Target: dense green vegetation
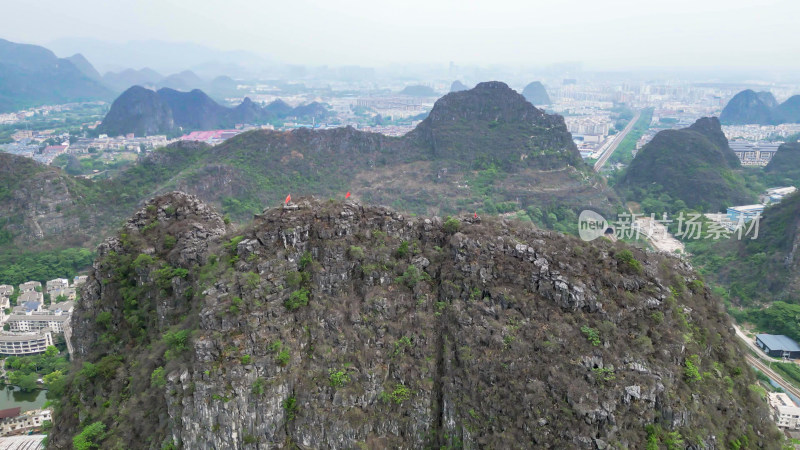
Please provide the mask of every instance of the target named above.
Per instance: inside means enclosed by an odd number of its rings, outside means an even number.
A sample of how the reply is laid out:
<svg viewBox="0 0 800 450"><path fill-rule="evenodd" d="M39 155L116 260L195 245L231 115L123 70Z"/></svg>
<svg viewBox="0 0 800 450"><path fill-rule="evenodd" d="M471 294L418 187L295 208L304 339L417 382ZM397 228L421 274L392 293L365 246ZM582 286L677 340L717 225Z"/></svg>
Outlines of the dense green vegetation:
<svg viewBox="0 0 800 450"><path fill-rule="evenodd" d="M0 143L6 143L14 141L10 136L16 131L22 128L33 131L53 130L55 134L69 133L73 136L80 135L85 131L88 124L94 124L94 122L101 119L107 110L108 106L90 103L72 105L69 109L58 112L54 111L50 112L46 115L41 113L37 113L30 117L25 118L23 122L12 124L6 124L0 125Z"/></svg>
<svg viewBox="0 0 800 450"><path fill-rule="evenodd" d="M43 282L56 278L71 278L81 271L87 269L91 264L94 258L94 252L84 248L67 248L69 249L26 253L0 253L0 284L6 284L17 285L31 280Z"/></svg>
<svg viewBox="0 0 800 450"><path fill-rule="evenodd" d="M800 143L796 142L789 142L781 145L769 163L763 170L763 179L770 187L789 186L795 186L800 187Z"/></svg>
<svg viewBox="0 0 800 450"><path fill-rule="evenodd" d="M60 155L53 161L52 165L60 168L70 175L83 175L92 174L95 170L107 173L106 177L110 177L113 173L118 172L131 165L135 162L134 160L118 158L110 162L106 160L98 153L87 158L78 158L72 155Z"/></svg>
<svg viewBox="0 0 800 450"><path fill-rule="evenodd" d="M765 209L763 217L759 222L757 239L746 238L739 241L737 236L716 242L696 242L686 249L694 255L693 260L700 271L707 277L724 288L719 291L727 299L737 305L747 307L762 304L770 304L774 299L792 303L800 303L800 299L793 283L796 270L796 263L787 264L786 258L791 250L797 230L800 195L791 195L778 204Z"/></svg>
<svg viewBox="0 0 800 450"><path fill-rule="evenodd" d="M640 150L615 186L627 201L644 202L648 208L658 202L674 211L686 207L706 212L724 211L727 206L753 203L756 199L758 184L744 176L738 159L728 145L717 118L702 118L690 127L678 130L665 130L660 132ZM665 210L655 212L660 214Z"/></svg>
<svg viewBox="0 0 800 450"><path fill-rule="evenodd" d="M65 386L65 375L68 371L69 363L67 357L59 355L59 350L54 346L49 346L43 354L27 356L9 356L5 358L6 383L17 386L24 391L31 391L39 388L37 378L43 378L46 387L55 396L60 395Z"/></svg>

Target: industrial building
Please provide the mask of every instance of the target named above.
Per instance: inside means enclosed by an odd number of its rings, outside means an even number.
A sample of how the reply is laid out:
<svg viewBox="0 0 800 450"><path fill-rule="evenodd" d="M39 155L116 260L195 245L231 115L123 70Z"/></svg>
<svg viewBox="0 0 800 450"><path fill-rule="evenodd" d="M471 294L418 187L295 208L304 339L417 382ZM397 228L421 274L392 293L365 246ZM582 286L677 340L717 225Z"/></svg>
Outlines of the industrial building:
<svg viewBox="0 0 800 450"><path fill-rule="evenodd" d="M756 345L760 348L768 355L773 357L793 359L800 358L800 347L795 341L788 337L783 335L758 334L756 337Z"/></svg>

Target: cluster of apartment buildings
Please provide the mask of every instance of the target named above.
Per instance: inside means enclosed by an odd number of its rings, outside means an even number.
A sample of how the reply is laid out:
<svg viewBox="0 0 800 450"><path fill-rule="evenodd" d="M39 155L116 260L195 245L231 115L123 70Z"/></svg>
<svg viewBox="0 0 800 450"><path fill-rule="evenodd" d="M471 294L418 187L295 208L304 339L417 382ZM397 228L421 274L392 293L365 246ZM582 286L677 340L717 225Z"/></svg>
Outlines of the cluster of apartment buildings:
<svg viewBox="0 0 800 450"><path fill-rule="evenodd" d="M592 115L588 116L568 116L564 118L569 132L575 135L586 135L603 136L608 135L610 126L611 118L607 115Z"/></svg>
<svg viewBox="0 0 800 450"><path fill-rule="evenodd" d="M764 141L769 139L784 138L794 134L800 133L800 124L761 125L753 124L748 125L723 125L722 129L728 140L741 140L753 142Z"/></svg>
<svg viewBox="0 0 800 450"><path fill-rule="evenodd" d="M18 407L0 410L0 436L9 436L20 435L29 431L41 428L44 423L49 420L53 420L52 413L49 409L37 409L22 412L22 408ZM40 448L35 446L33 447L17 447L21 449L29 449ZM30 443L37 444L36 439ZM0 441L0 445L2 445L3 441Z"/></svg>
<svg viewBox="0 0 800 450"><path fill-rule="evenodd" d="M165 135L138 137L131 133L124 136L112 137L101 135L96 138L81 138L73 139L71 143L69 133L56 136L42 132L34 132L26 130L19 130L12 137L17 141L9 144L0 145L0 151L30 158L47 165L52 164L53 160L60 155L67 154L79 155L88 153L92 151L98 152L109 151L124 151L137 152L150 150L166 146L170 142ZM47 146L42 149L39 142L50 139L55 139L61 142L60 144Z"/></svg>
<svg viewBox="0 0 800 450"><path fill-rule="evenodd" d="M42 353L50 346L54 344L53 334L64 334L69 352L73 353L69 337L71 333L70 320L76 297L76 288L87 280L85 275L74 278L71 286L68 280L62 278L48 281L43 288L39 281L30 281L19 285L16 307L11 308L10 297L15 293L12 285L0 285L0 323L3 327L0 337L0 355L30 355ZM49 305L45 305L44 299L45 291L52 301Z"/></svg>

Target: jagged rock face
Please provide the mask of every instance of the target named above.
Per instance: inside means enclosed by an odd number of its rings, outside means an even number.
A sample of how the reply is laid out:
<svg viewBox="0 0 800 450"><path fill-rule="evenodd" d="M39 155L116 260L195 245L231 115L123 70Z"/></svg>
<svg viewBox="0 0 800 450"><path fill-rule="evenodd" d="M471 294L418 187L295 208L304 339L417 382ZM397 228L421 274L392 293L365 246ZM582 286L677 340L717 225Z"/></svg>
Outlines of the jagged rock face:
<svg viewBox="0 0 800 450"><path fill-rule="evenodd" d="M627 190L633 200L641 200L637 196L644 192L669 195L673 199L680 199L691 208L709 211L724 210L727 206L751 203L756 200L746 187L742 175L734 171L740 167L740 163L734 152L729 148L727 140L722 132L719 120L713 117L700 119L690 127L678 130L664 130L656 134L654 138L641 149L626 171L618 186L623 190Z"/></svg>
<svg viewBox="0 0 800 450"><path fill-rule="evenodd" d="M528 101L534 105L547 105L551 104L550 98L545 88L542 83L538 81L535 81L528 84L523 90L522 94Z"/></svg>
<svg viewBox="0 0 800 450"><path fill-rule="evenodd" d="M189 195L173 194L156 199L133 218L120 236L105 243L75 314L76 366L91 362L102 368L90 383L78 372L59 408L49 442L55 448L67 448L80 425L103 420L110 432L102 445L159 448L170 443L191 449L299 447L306 448L392 448L517 446L552 448L635 448L643 446L648 423L681 434L690 445L720 448L745 434L752 445L775 449L779 438L765 407L747 386L753 382L720 303L695 278L689 267L673 257L633 252L641 267L625 262L622 243L589 243L507 222L407 217L385 208L308 200L264 212L248 227L220 238L225 224ZM686 378L686 360L697 364L703 380ZM175 345L174 333L188 329L184 350ZM101 311L111 315L110 322L94 320ZM174 246L163 245L173 235Z"/></svg>
<svg viewBox="0 0 800 450"><path fill-rule="evenodd" d="M549 115L536 108L504 83L493 81L480 83L472 90L450 93L439 99L428 116L409 136L417 139L420 144L429 147L436 158L460 161L465 164L471 164L478 160L495 163L504 167L529 166L540 168L559 168L565 165L582 166L583 162L562 117L557 115ZM485 155L485 148L493 148L492 155Z"/></svg>
<svg viewBox="0 0 800 450"><path fill-rule="evenodd" d="M140 86L133 86L120 95L112 104L110 109L103 121L98 127L97 132L114 136L130 133L134 133L138 136L161 134L171 131L175 126L172 111L169 106L158 93Z"/></svg>

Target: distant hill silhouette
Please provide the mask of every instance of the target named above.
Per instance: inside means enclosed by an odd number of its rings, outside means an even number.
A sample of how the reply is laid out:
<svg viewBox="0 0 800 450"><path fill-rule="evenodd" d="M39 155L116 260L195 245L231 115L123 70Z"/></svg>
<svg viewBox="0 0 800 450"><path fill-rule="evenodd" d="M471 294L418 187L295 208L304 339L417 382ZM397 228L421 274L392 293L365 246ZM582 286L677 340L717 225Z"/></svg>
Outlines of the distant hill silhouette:
<svg viewBox="0 0 800 450"><path fill-rule="evenodd" d="M205 82L193 72L189 70L186 70L179 73L170 75L158 82L158 87L168 88L177 90L188 91L204 87Z"/></svg>
<svg viewBox="0 0 800 450"><path fill-rule="evenodd" d="M138 86L133 86L116 99L101 124L97 129L98 133L115 136L134 132L137 136L167 133L175 127L172 111L167 103L154 91Z"/></svg>
<svg viewBox="0 0 800 450"><path fill-rule="evenodd" d="M112 96L111 91L94 78L95 70L80 54L67 59L58 58L50 50L36 45L20 44L0 39L0 112L14 111L27 107L45 104L50 104L107 99Z"/></svg>
<svg viewBox="0 0 800 450"><path fill-rule="evenodd" d="M800 95L796 95L791 97L776 107L773 111L774 123L800 123Z"/></svg>
<svg viewBox="0 0 800 450"><path fill-rule="evenodd" d="M148 135L169 133L179 128L186 130L203 130L233 127L236 123L265 123L271 120L296 117L302 120L324 120L330 113L324 105L317 103L303 105L293 108L279 100L263 108L247 98L237 107L231 108L220 105L199 89L185 92L163 87L156 92L139 86L134 86L127 90L116 99L97 131L114 136L124 134Z"/></svg>
<svg viewBox="0 0 800 450"><path fill-rule="evenodd" d="M661 131L638 152L625 173L619 185L629 199L639 201L647 195L656 196L665 194L672 198L681 200L689 207L711 212L719 211L731 205L752 203L755 199L745 187L743 177L736 170L740 168L740 162L728 145L727 140L722 132L719 120L713 116L700 119L688 128Z"/></svg>
<svg viewBox="0 0 800 450"><path fill-rule="evenodd" d="M730 125L757 124L762 125L775 125L785 123L800 123L800 94L791 97L781 104L778 104L771 92L757 92L748 89L740 92L733 97L724 108L720 115L721 124Z"/></svg>
<svg viewBox="0 0 800 450"><path fill-rule="evenodd" d="M451 85L449 93L450 92L457 92L462 91L470 89L460 81L456 79Z"/></svg>
<svg viewBox="0 0 800 450"><path fill-rule="evenodd" d="M792 143L785 143L780 146L771 160L764 169L765 174L772 185L792 185L796 187L800 187L800 142L794 142Z"/></svg>
<svg viewBox="0 0 800 450"><path fill-rule="evenodd" d="M531 103L535 105L547 105L551 104L551 100L545 88L540 81L535 81L528 84L523 90L522 95Z"/></svg>
<svg viewBox="0 0 800 450"><path fill-rule="evenodd" d="M420 85L413 85L407 86L401 91L400 90L400 95L403 95L417 97L434 97L438 95L434 89L428 86Z"/></svg>
<svg viewBox="0 0 800 450"><path fill-rule="evenodd" d="M82 54L78 53L65 59L69 61L85 75L93 80L100 81L102 78L100 74Z"/></svg>
<svg viewBox="0 0 800 450"><path fill-rule="evenodd" d="M139 70L132 69L128 69L118 72L107 72L102 78L104 83L110 87L119 91L123 91L135 85L148 86L154 86L165 77L154 70L148 68L144 68Z"/></svg>

